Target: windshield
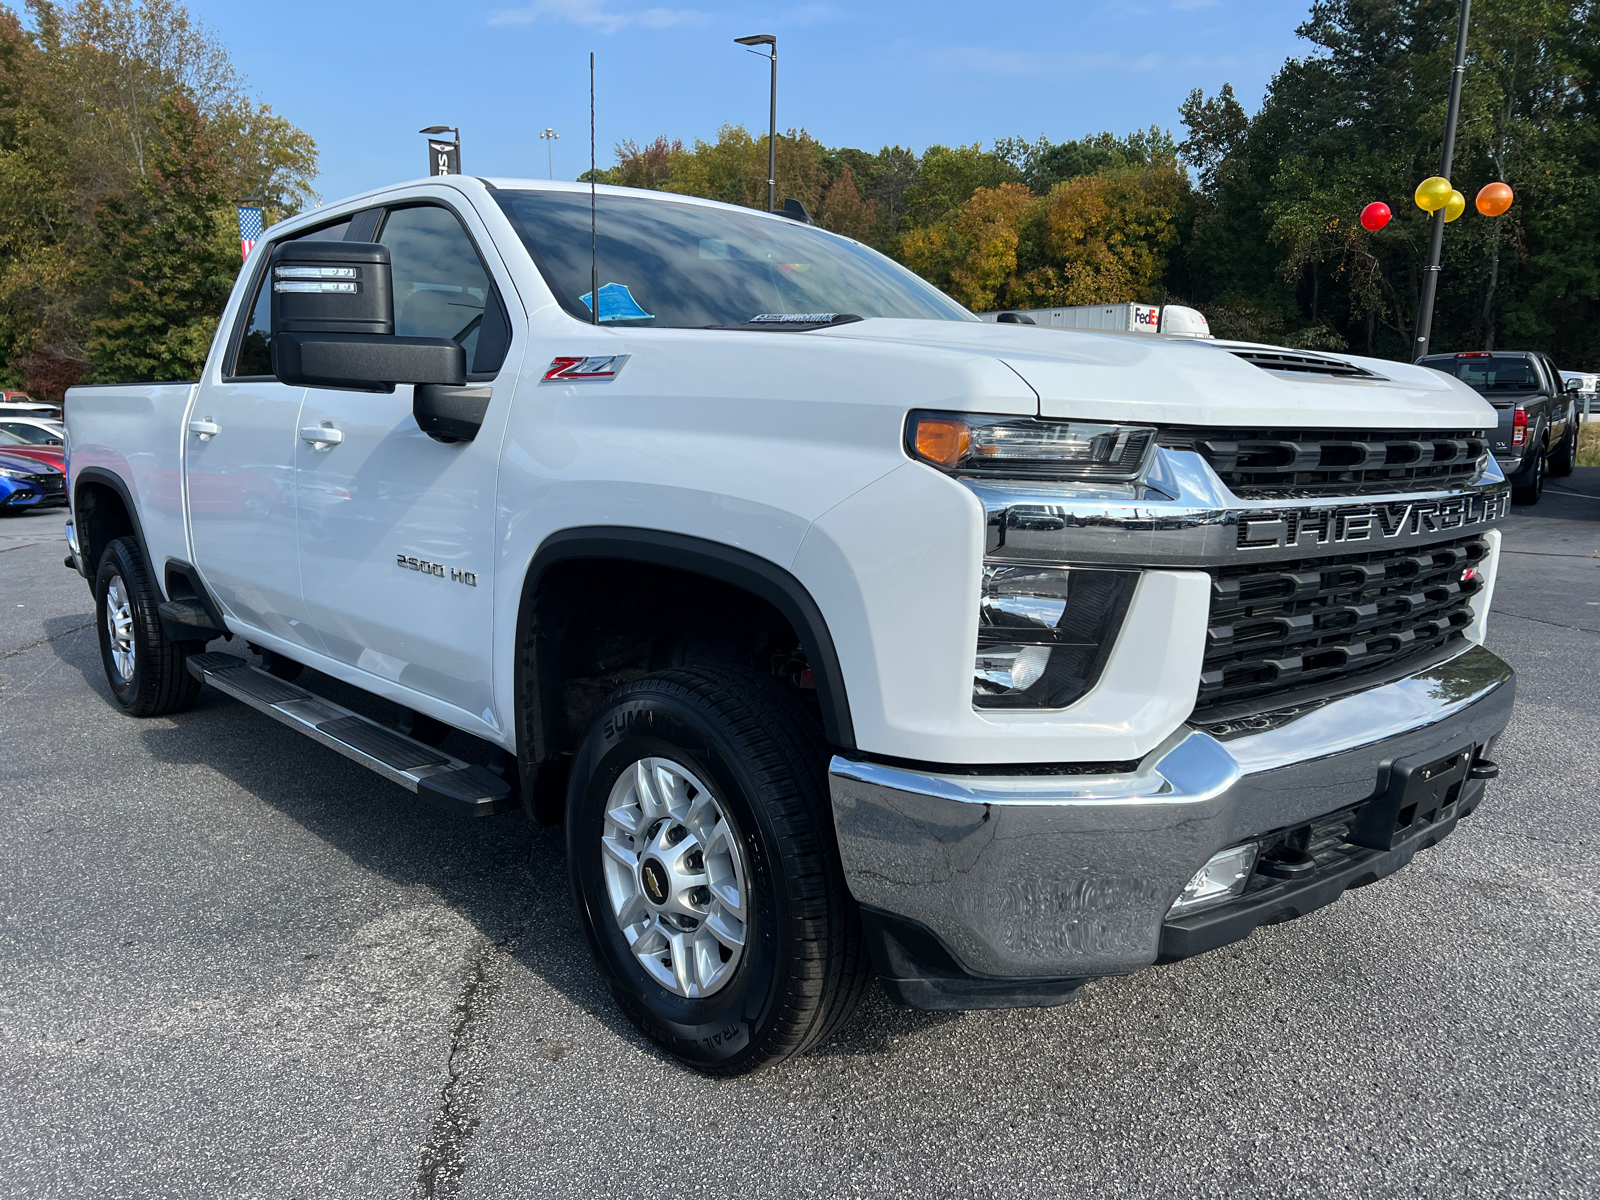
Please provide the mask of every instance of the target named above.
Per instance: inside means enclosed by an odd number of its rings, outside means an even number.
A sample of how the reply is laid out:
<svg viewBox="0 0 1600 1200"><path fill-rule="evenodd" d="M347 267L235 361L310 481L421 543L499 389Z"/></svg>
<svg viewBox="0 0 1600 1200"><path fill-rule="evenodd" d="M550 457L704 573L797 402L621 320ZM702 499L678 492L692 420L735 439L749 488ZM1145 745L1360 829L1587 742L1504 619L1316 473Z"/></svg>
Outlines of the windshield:
<svg viewBox="0 0 1600 1200"><path fill-rule="evenodd" d="M1455 377L1482 394L1530 391L1538 390L1541 384L1533 363L1527 358L1472 357L1468 358L1446 357L1422 360L1422 365Z"/></svg>
<svg viewBox="0 0 1600 1200"><path fill-rule="evenodd" d="M604 194L598 196L596 219L600 322L614 326L674 327L813 328L841 317L886 317L953 321L974 319L964 309L912 273L862 245L802 224L727 208ZM591 320L591 215L589 194L563 191L496 191L496 197L565 310L585 321Z"/></svg>

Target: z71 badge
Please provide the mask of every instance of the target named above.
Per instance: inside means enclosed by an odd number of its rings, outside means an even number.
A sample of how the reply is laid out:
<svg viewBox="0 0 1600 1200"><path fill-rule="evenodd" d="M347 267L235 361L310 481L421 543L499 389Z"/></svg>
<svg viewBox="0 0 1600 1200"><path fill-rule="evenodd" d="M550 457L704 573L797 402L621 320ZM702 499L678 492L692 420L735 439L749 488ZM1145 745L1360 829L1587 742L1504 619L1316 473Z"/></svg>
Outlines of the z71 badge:
<svg viewBox="0 0 1600 1200"><path fill-rule="evenodd" d="M413 571L451 580L472 587L477 587L477 578L474 572L467 571L407 555L397 553L397 566Z"/></svg>
<svg viewBox="0 0 1600 1200"><path fill-rule="evenodd" d="M1238 521L1237 545L1240 550L1402 540L1490 523L1506 516L1510 494L1504 490L1489 494L1474 494L1438 500L1338 507L1241 512Z"/></svg>

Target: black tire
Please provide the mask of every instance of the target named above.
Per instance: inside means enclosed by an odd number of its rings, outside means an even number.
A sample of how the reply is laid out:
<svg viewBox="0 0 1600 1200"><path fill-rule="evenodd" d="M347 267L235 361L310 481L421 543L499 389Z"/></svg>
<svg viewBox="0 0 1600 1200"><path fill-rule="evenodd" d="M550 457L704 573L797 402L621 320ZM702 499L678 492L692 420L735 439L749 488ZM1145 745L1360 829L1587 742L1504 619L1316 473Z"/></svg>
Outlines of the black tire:
<svg viewBox="0 0 1600 1200"><path fill-rule="evenodd" d="M770 1065L805 1051L833 1034L854 1012L872 976L858 912L847 890L834 834L826 773L829 751L816 722L782 682L746 668L716 666L667 671L626 685L612 694L575 755L567 796L567 863L579 915L601 976L620 1006L641 1032L683 1063L706 1074L729 1076ZM699 999L673 992L645 971L618 923L607 886L601 846L608 802L622 774L646 757L668 758L702 780L729 821L745 860L744 949L725 982Z"/></svg>
<svg viewBox="0 0 1600 1200"><path fill-rule="evenodd" d="M204 649L204 641L173 641L166 636L156 609L163 599L151 578L136 541L128 536L111 541L102 553L94 581L97 622L103 665L116 702L130 715L143 718L179 712L193 706L202 686L186 669L187 657ZM115 605L123 620L114 623L125 639L130 669L125 673L114 650L111 596L114 588L121 603ZM117 649L124 649L123 639L119 639Z"/></svg>
<svg viewBox="0 0 1600 1200"><path fill-rule="evenodd" d="M1571 474L1576 464L1578 428L1578 422L1575 416L1568 420L1568 429L1560 447L1550 461L1548 469L1550 475L1556 477L1565 477Z"/></svg>
<svg viewBox="0 0 1600 1200"><path fill-rule="evenodd" d="M1525 505L1534 505L1538 503L1544 487L1546 468L1546 447L1541 443L1535 451L1533 460L1525 470L1525 483L1512 485L1512 499L1514 504Z"/></svg>

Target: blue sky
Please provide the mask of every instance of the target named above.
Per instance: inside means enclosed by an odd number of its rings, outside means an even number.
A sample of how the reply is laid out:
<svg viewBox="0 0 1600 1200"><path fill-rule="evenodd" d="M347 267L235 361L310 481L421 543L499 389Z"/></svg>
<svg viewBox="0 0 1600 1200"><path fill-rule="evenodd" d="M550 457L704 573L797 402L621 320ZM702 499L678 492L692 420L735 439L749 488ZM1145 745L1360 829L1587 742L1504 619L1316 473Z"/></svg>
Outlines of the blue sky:
<svg viewBox="0 0 1600 1200"><path fill-rule="evenodd" d="M803 126L824 143L876 150L886 144L971 143L1014 134L1060 141L1107 129L1121 133L1155 124L1178 131L1177 106L1193 87L1212 92L1229 81L1252 112L1283 59L1309 49L1293 35L1309 6L1307 0L1124 0L1003 3L886 0L755 5L691 0L458 0L454 3L281 0L271 5L191 0L191 9L220 34L257 95L317 138L321 155L319 189L326 200L426 173L425 124L461 125L466 172L487 175L546 175L546 145L537 134L555 127L555 177L574 179L588 163L587 54L598 54L598 161L609 166L616 141L657 136L712 139L723 121L766 128L768 68L731 40L758 31L779 35L779 127Z"/></svg>

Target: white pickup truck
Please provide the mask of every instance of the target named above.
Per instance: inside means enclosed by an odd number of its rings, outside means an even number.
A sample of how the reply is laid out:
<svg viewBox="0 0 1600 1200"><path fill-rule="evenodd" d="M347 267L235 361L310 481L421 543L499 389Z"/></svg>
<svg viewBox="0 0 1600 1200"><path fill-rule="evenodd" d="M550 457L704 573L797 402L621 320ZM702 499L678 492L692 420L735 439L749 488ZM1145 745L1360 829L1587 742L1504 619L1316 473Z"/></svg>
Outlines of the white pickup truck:
<svg viewBox="0 0 1600 1200"><path fill-rule="evenodd" d="M1508 493L1485 438L1495 411L1460 381L1412 365L1186 339L984 323L882 255L793 218L626 189L454 176L392 187L298 216L268 231L239 276L199 382L74 388L68 399L71 565L92 585L110 693L134 717L179 713L206 683L439 805L564 823L572 891L600 973L637 1027L696 1069L732 1074L800 1052L839 1028L874 975L896 1001L939 1010L1063 1003L1089 980L1207 951L1398 870L1480 804L1514 694L1512 671L1483 645ZM382 725L317 693L325 676L392 703L400 718Z"/></svg>

